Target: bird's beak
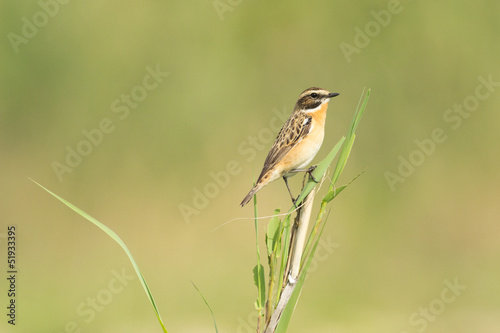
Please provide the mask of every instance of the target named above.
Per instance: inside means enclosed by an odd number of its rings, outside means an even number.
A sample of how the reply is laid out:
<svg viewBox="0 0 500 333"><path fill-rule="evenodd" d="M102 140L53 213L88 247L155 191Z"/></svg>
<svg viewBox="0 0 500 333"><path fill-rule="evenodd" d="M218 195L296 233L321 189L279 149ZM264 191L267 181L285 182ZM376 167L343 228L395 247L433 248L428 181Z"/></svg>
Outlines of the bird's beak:
<svg viewBox="0 0 500 333"><path fill-rule="evenodd" d="M339 95L339 93L331 93L327 95L330 99L331 98L335 97Z"/></svg>

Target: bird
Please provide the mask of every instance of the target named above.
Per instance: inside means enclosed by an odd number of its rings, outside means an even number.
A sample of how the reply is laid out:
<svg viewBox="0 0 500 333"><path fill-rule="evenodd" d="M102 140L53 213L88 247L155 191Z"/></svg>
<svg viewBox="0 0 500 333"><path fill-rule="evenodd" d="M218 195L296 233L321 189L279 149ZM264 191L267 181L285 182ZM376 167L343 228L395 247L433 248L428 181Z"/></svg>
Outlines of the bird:
<svg viewBox="0 0 500 333"><path fill-rule="evenodd" d="M304 169L313 159L321 147L324 137L324 130L327 110L330 99L339 95L339 93L333 93L321 88L316 87L312 87L303 91L300 95L292 113L281 129L270 150L266 158L261 172L254 186L240 203L241 207L245 206L258 191L273 181L282 177L284 180L293 202L295 205L295 200L288 185L287 179L299 172L307 172L312 176L312 172L316 166Z"/></svg>

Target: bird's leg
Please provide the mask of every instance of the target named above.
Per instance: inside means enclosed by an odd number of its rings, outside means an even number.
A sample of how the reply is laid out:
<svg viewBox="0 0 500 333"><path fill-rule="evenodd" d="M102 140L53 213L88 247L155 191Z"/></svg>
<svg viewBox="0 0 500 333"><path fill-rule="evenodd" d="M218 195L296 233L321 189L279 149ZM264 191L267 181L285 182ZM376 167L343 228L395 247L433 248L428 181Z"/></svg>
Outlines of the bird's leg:
<svg viewBox="0 0 500 333"><path fill-rule="evenodd" d="M307 169L295 169L288 172L304 172L308 173L311 178L314 182L319 183L319 182L312 174L312 172L316 169L317 165L313 165Z"/></svg>
<svg viewBox="0 0 500 333"><path fill-rule="evenodd" d="M296 200L295 198L294 200L294 198L289 187L288 182L286 177L283 177L283 179L285 183L289 193L292 201L295 206Z"/></svg>
<svg viewBox="0 0 500 333"><path fill-rule="evenodd" d="M311 166L308 170L307 168L307 172L311 178L314 182L319 183L319 181L313 176L312 172L316 169L317 165L313 165L315 166Z"/></svg>

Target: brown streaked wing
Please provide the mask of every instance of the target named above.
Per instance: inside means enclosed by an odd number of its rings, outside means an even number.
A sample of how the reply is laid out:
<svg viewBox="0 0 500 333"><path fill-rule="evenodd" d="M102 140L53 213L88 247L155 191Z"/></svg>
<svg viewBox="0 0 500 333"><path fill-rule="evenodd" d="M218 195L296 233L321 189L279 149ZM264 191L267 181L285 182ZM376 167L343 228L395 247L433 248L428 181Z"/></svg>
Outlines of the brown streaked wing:
<svg viewBox="0 0 500 333"><path fill-rule="evenodd" d="M261 178L279 162L283 159L283 157L309 133L311 126L311 117L306 115L300 111L296 111L286 122L281 129L270 151L267 156L261 173L258 179L257 184Z"/></svg>

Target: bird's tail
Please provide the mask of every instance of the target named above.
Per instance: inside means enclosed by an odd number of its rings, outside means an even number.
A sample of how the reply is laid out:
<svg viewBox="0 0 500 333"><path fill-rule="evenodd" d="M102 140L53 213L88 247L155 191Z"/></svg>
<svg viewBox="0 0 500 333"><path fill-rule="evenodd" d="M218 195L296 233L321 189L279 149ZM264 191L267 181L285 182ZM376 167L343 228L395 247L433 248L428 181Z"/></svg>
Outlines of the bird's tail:
<svg viewBox="0 0 500 333"><path fill-rule="evenodd" d="M245 197L240 204L242 208L244 206L251 200L255 193L261 189L263 185L261 184L256 184Z"/></svg>

